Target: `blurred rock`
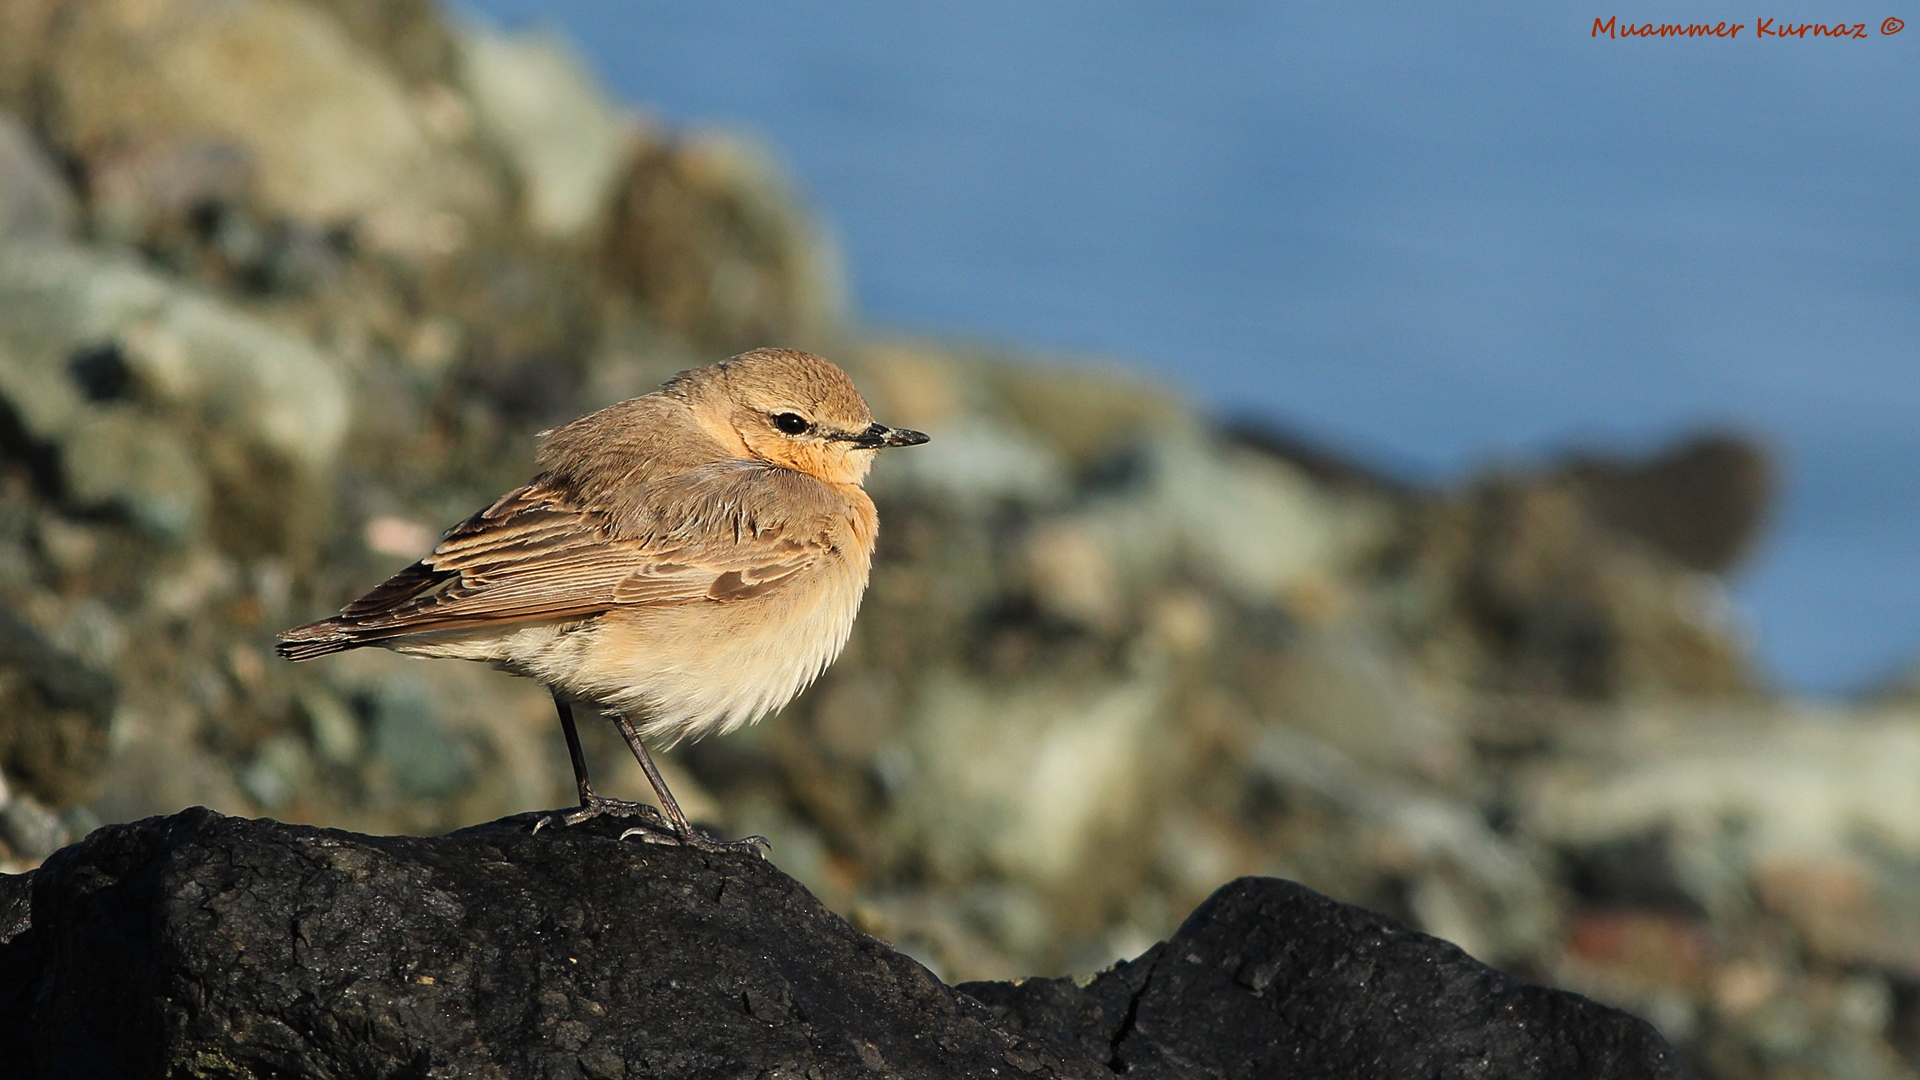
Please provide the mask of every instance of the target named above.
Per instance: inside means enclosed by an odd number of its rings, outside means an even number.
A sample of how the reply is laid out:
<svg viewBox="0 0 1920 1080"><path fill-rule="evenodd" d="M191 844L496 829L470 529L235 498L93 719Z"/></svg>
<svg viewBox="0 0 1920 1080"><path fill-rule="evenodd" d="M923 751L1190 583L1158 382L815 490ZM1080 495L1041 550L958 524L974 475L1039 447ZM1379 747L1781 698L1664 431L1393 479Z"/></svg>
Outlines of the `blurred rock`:
<svg viewBox="0 0 1920 1080"><path fill-rule="evenodd" d="M313 345L123 260L63 246L0 249L0 302L9 312L0 325L0 395L18 419L24 439L55 451L65 495L84 508L119 507L167 535L184 536L203 528L234 551L287 551L302 523L311 527L313 486L333 460L349 422L345 389L333 366Z"/></svg>
<svg viewBox="0 0 1920 1080"><path fill-rule="evenodd" d="M1167 435L1176 435L1191 429L1193 407L1171 388L1154 384L1135 374L1104 365L1063 363L1056 359L998 355L972 358L991 405L1002 410L1033 436L1049 445L1078 471L1097 467L1117 451Z"/></svg>
<svg viewBox="0 0 1920 1080"><path fill-rule="evenodd" d="M0 111L0 246L24 240L57 240L71 235L76 226L77 208L71 192L32 134L11 115Z"/></svg>
<svg viewBox="0 0 1920 1080"><path fill-rule="evenodd" d="M364 702L374 763L403 795L416 798L446 797L462 790L473 781L472 768L458 744L447 737L436 713L435 703L420 683L394 678L379 684Z"/></svg>
<svg viewBox="0 0 1920 1080"><path fill-rule="evenodd" d="M31 118L35 104L31 90L36 65L51 23L64 5L64 0L10 0L0 6L0 110L25 118Z"/></svg>
<svg viewBox="0 0 1920 1080"><path fill-rule="evenodd" d="M931 453L888 462L875 473L874 490L882 494L891 491L918 493L936 498L951 499L982 510L1006 502L1044 505L1061 501L1070 488L1064 463L1043 444L1021 430L983 417L963 419L945 426L938 439L925 446Z"/></svg>
<svg viewBox="0 0 1920 1080"><path fill-rule="evenodd" d="M892 337L853 342L843 365L852 373L877 412L892 418L889 422L917 430L942 429L958 421L966 421L992 412L990 388L980 365L941 347ZM887 459L883 454L876 467Z"/></svg>
<svg viewBox="0 0 1920 1080"><path fill-rule="evenodd" d="M1371 872L1413 883L1406 896L1407 915L1428 932L1442 936L1488 963L1511 963L1540 953L1556 931L1553 890L1527 848L1496 834L1476 812L1442 793L1402 780L1367 773L1330 746L1278 728L1262 737L1248 756L1251 769L1295 798L1305 795L1329 801L1350 825L1362 851L1348 857L1362 866L1374 862Z"/></svg>
<svg viewBox="0 0 1920 1080"><path fill-rule="evenodd" d="M1648 457L1631 461L1582 454L1572 457L1561 467L1600 524L1639 538L1692 569L1719 574L1730 572L1750 553L1773 507L1778 472L1769 454L1751 439L1728 433L1702 433Z"/></svg>
<svg viewBox="0 0 1920 1080"><path fill-rule="evenodd" d="M129 408L87 410L71 426L60 443L63 493L70 504L84 511L115 511L153 535L181 541L205 526L210 496L207 479L198 458L173 425Z"/></svg>
<svg viewBox="0 0 1920 1080"><path fill-rule="evenodd" d="M474 410L487 409L503 424L526 434L570 420L581 412L582 391L589 385L591 355L609 319L602 319L592 273L576 256L512 238L476 245L470 257L439 266L427 284L434 294L444 323L428 323L447 330L446 360L439 364L422 364L429 344L416 338L408 343L409 359L433 372ZM504 448L497 430L491 436L477 431L471 443L490 446L483 452L498 456ZM524 473L527 454L516 452L511 467ZM410 418L417 425L428 419L415 412ZM658 378L644 389L657 389Z"/></svg>
<svg viewBox="0 0 1920 1080"><path fill-rule="evenodd" d="M504 33L482 25L468 25L461 39L462 84L475 106L478 122L489 139L506 155L521 183L523 212L530 227L540 235L567 241L584 238L609 210L616 182L644 143L640 125L612 101L566 41L548 32Z"/></svg>
<svg viewBox="0 0 1920 1080"><path fill-rule="evenodd" d="M51 644L14 616L0 609L0 775L0 792L10 784L40 800L59 807L89 799L105 759L117 692L111 678Z"/></svg>
<svg viewBox="0 0 1920 1080"><path fill-rule="evenodd" d="M0 865L6 868L0 872L23 870L37 863L73 839L62 820L30 796L12 794L0 785Z"/></svg>
<svg viewBox="0 0 1920 1080"><path fill-rule="evenodd" d="M449 25L438 0L302 0L306 4L330 14L358 47L382 58L409 88L448 86L457 80L461 59L456 29Z"/></svg>
<svg viewBox="0 0 1920 1080"><path fill-rule="evenodd" d="M1669 876L1668 895L1683 896L1700 910L1728 921L1751 915L1755 904L1795 921L1805 943L1836 961L1865 962L1920 978L1920 922L1903 898L1920 878L1920 793L1908 779L1920 765L1920 716L1892 711L1870 719L1798 710L1645 709L1592 735L1568 739L1560 760L1527 770L1525 819L1532 834L1564 848L1592 850L1610 842L1645 840Z"/></svg>
<svg viewBox="0 0 1920 1080"><path fill-rule="evenodd" d="M1595 521L1582 496L1562 480L1497 473L1421 508L1394 563L1406 577L1399 594L1405 629L1424 646L1427 661L1443 679L1501 692L1603 700L1649 696L1748 698L1759 693L1745 643L1730 619L1721 583Z"/></svg>
<svg viewBox="0 0 1920 1080"><path fill-rule="evenodd" d="M940 879L956 881L977 877L983 868L1048 889L1071 889L1080 903L1092 903L1087 864L1124 859L1130 830L1139 828L1143 796L1165 782L1152 775L1157 720L1164 712L1165 684L1148 677L1128 683L1085 686L1027 685L995 692L967 684L928 682L917 716L911 713L902 733L911 780L902 783L900 812L912 823L913 843Z"/></svg>
<svg viewBox="0 0 1920 1080"><path fill-rule="evenodd" d="M1457 706L1418 677L1403 653L1375 627L1351 616L1305 625L1274 665L1270 704L1272 720L1325 742L1364 766L1448 784L1458 782L1471 767L1472 752L1463 729L1451 712Z"/></svg>
<svg viewBox="0 0 1920 1080"><path fill-rule="evenodd" d="M662 328L723 354L773 340L801 345L827 340L842 325L846 288L836 254L761 150L737 139L704 133L647 146L629 167L616 195L600 261L610 286L633 299Z"/></svg>
<svg viewBox="0 0 1920 1080"><path fill-rule="evenodd" d="M350 225L373 247L418 256L443 256L462 248L474 226L501 213L502 197L485 165L460 149L471 137L472 111L451 89L410 89L380 57L368 55L324 9L295 0L259 0L237 5L214 0L101 0L63 9L32 58L34 85L43 102L44 127L53 143L88 165L135 147L221 143L241 148L257 169L259 200L271 213L323 226Z"/></svg>
<svg viewBox="0 0 1920 1080"><path fill-rule="evenodd" d="M92 232L94 239L168 253L195 233L217 233L227 223L220 219L251 200L257 181L255 158L242 144L214 139L183 139L134 145L103 153L91 159L87 178Z"/></svg>
<svg viewBox="0 0 1920 1080"><path fill-rule="evenodd" d="M1393 496L1408 496L1414 494L1413 486L1383 470L1337 451L1261 417L1245 416L1228 419L1222 426L1223 435L1236 444L1285 461L1325 487L1338 491L1365 492Z"/></svg>
<svg viewBox="0 0 1920 1080"><path fill-rule="evenodd" d="M1179 563L1204 580L1210 579L1248 602L1285 606L1301 590L1320 580L1336 577L1366 557L1370 548L1385 543L1387 520L1365 503L1336 500L1281 462L1235 451L1199 432L1185 432L1138 443L1107 464L1082 512L1084 525L1111 550L1128 581L1144 580L1158 567Z"/></svg>

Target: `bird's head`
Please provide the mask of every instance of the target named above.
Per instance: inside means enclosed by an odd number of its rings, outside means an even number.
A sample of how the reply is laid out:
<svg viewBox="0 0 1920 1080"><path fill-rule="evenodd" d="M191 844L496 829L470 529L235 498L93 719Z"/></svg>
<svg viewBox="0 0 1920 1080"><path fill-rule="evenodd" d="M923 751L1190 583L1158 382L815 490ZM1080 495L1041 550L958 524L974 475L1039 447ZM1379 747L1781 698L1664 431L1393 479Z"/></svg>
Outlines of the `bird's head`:
<svg viewBox="0 0 1920 1080"><path fill-rule="evenodd" d="M833 483L861 483L880 448L924 444L927 435L876 423L869 407L846 372L821 357L791 349L756 349L683 376L703 379L697 410L709 426L723 425L753 457Z"/></svg>

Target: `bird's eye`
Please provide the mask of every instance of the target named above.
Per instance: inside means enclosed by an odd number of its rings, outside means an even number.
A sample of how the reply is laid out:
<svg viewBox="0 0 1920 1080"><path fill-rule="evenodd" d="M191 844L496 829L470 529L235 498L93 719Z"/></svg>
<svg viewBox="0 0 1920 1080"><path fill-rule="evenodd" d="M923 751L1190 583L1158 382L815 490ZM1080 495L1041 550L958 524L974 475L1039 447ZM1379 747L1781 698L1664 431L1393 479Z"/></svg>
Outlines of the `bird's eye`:
<svg viewBox="0 0 1920 1080"><path fill-rule="evenodd" d="M804 418L797 414L788 412L774 415L772 419L775 426L784 433L791 435L798 435L806 432L812 427L811 423Z"/></svg>

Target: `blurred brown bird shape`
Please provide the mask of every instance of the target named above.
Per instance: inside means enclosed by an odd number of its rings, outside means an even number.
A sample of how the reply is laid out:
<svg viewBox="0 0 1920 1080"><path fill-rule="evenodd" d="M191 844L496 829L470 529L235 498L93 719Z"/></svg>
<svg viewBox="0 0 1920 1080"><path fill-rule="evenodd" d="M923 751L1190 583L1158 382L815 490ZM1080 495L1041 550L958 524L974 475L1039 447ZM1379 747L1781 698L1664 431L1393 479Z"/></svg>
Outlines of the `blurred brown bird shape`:
<svg viewBox="0 0 1920 1080"><path fill-rule="evenodd" d="M581 805L556 819L570 825L604 814L649 817L651 808L598 796L591 788L570 702L597 706L617 726L651 782L675 840L703 849L765 843L758 838L722 845L695 831L672 797L642 740L665 743L732 731L786 704L820 674L845 646L867 582L878 524L875 506L861 486L879 449L927 442L925 434L879 425L850 378L832 363L803 351L760 349L676 375L655 393L621 402L544 434L535 479L449 530L433 550L333 616L280 634L278 655L296 661L372 644L417 656L478 660L542 682L552 691L571 756Z"/></svg>

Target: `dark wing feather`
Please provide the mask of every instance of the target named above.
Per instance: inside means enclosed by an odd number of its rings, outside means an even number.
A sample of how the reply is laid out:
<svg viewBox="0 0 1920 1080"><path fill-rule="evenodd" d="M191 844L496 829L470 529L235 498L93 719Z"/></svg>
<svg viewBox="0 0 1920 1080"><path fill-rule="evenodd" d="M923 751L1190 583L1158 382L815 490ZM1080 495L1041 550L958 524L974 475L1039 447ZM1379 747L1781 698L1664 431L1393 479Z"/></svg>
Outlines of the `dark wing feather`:
<svg viewBox="0 0 1920 1080"><path fill-rule="evenodd" d="M431 554L393 576L331 618L282 633L278 653L296 660L399 637L521 622L545 622L587 618L624 605L747 599L769 593L815 564L828 550L827 539L797 540L779 530L759 530L724 515L724 543L709 538L717 529L635 537L616 535L603 518L572 505L559 493L537 482L511 493L449 531Z"/></svg>

